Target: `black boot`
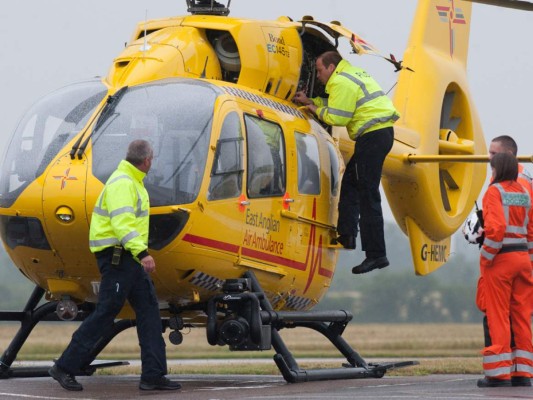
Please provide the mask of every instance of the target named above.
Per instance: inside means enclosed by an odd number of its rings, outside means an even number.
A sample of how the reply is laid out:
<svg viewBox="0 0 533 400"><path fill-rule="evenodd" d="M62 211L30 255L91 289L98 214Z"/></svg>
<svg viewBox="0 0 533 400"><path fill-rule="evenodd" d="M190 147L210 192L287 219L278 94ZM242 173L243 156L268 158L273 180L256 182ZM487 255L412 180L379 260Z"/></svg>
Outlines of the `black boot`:
<svg viewBox="0 0 533 400"><path fill-rule="evenodd" d="M480 379L477 382L477 386L481 388L490 387L510 387L511 385L511 380L503 380L485 377L486 378Z"/></svg>
<svg viewBox="0 0 533 400"><path fill-rule="evenodd" d="M517 377L511 377L511 382L512 386L525 386L529 387L532 386L531 381L531 379L527 377L523 377L519 376Z"/></svg>
<svg viewBox="0 0 533 400"><path fill-rule="evenodd" d="M381 257L373 258L366 258L360 265L356 266L352 269L352 274L361 274L369 272L375 269L381 269L386 267L390 264L386 256Z"/></svg>
<svg viewBox="0 0 533 400"><path fill-rule="evenodd" d="M333 244L341 244L345 249L354 250L356 247L356 237L352 235L339 235L338 237L333 239L331 242Z"/></svg>
<svg viewBox="0 0 533 400"><path fill-rule="evenodd" d="M59 382L60 385L65 389L71 391L79 391L83 390L82 384L78 383L73 375L68 373L60 368L56 365L48 370L49 375L54 379Z"/></svg>
<svg viewBox="0 0 533 400"><path fill-rule="evenodd" d="M177 382L170 380L164 376L163 376L155 380L149 381L141 380L139 385L139 389L144 390L178 390L181 388L181 384Z"/></svg>

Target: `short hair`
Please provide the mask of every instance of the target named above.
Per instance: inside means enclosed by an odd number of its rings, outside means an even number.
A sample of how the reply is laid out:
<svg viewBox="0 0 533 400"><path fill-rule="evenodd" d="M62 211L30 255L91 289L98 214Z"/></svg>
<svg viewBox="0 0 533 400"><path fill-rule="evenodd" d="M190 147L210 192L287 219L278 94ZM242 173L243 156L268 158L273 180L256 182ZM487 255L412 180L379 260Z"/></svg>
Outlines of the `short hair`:
<svg viewBox="0 0 533 400"><path fill-rule="evenodd" d="M515 156L511 154L507 153L498 153L493 156L490 162L490 166L495 169L495 174L493 178L492 184L511 180L516 181L518 176L518 162Z"/></svg>
<svg viewBox="0 0 533 400"><path fill-rule="evenodd" d="M517 144L515 140L511 137L507 135L502 135L492 139L492 142L499 142L505 150L510 151L516 156L517 154Z"/></svg>
<svg viewBox="0 0 533 400"><path fill-rule="evenodd" d="M141 165L144 161L144 160L153 156L153 149L150 143L146 140L138 139L140 140L135 140L130 143L127 151L126 160L135 166Z"/></svg>
<svg viewBox="0 0 533 400"><path fill-rule="evenodd" d="M317 58L321 60L324 67L328 68L331 64L335 64L335 68L342 60L342 57L338 52L334 51L328 51L323 53Z"/></svg>

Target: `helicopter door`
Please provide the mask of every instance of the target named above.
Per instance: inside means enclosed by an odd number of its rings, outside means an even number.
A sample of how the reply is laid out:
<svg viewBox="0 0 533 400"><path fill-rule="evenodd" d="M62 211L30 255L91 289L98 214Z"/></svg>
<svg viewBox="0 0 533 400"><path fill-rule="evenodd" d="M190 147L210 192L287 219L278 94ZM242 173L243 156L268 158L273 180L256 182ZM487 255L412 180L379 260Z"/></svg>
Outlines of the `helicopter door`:
<svg viewBox="0 0 533 400"><path fill-rule="evenodd" d="M216 149L207 196L209 201L214 201L238 198L242 191L243 163L243 144L242 129L239 114L235 111L231 111L224 117L224 121L221 128L220 136L217 142Z"/></svg>
<svg viewBox="0 0 533 400"><path fill-rule="evenodd" d="M354 52L358 54L371 54L380 55L376 48L361 37L340 24L338 21L333 21L329 24L328 24L313 20L312 17L307 17L300 21L303 26L308 25L319 27L332 37L337 41L340 36L347 38Z"/></svg>
<svg viewBox="0 0 533 400"><path fill-rule="evenodd" d="M282 266L290 262L291 255L286 245L290 236L287 224L283 225L281 218L281 212L286 190L286 154L284 136L281 126L273 121L249 114L244 114L246 133L247 163L246 192L249 203L246 208L245 215L245 229L242 250L243 262L246 266L253 267L269 273L277 274L276 278L286 273Z"/></svg>
<svg viewBox="0 0 533 400"><path fill-rule="evenodd" d="M183 240L206 247L219 252L217 256L221 262L228 261L227 268L224 268L220 262L214 264L213 270L206 270L205 275L222 278L224 272L234 267L242 240L244 216L244 211L240 205L240 197L242 193L244 169L243 162L243 148L242 125L241 117L234 103L226 100L219 108L213 130L213 137L217 138L206 197L207 205L202 212L196 215L195 225L197 230L186 235Z"/></svg>

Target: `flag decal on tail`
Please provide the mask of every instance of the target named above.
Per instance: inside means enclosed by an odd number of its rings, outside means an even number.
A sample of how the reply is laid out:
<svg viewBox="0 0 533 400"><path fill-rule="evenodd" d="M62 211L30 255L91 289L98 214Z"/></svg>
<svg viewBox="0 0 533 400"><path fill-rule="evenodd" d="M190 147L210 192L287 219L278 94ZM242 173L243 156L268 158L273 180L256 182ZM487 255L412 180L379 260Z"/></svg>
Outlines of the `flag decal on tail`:
<svg viewBox="0 0 533 400"><path fill-rule="evenodd" d="M450 52L450 56L453 58L455 37L454 32L454 25L458 24L463 25L467 23L463 13L462 9L454 6L454 0L449 0L451 4L450 6L441 6L437 5L436 8L441 21L442 22L448 23L449 27Z"/></svg>

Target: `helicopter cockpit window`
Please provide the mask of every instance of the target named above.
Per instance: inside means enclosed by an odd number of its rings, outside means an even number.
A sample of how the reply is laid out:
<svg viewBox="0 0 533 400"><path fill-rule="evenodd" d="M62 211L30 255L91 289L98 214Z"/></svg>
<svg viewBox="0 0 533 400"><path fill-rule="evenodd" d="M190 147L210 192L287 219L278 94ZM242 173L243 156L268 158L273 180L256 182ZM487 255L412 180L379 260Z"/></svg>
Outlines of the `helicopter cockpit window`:
<svg viewBox="0 0 533 400"><path fill-rule="evenodd" d="M280 196L285 192L286 182L285 153L285 146L281 126L266 120L249 115L245 115L245 120L247 139L248 169L247 186L249 198L257 197Z"/></svg>
<svg viewBox="0 0 533 400"><path fill-rule="evenodd" d="M2 168L3 172L0 181L0 207L8 207L13 203L24 188L42 174L51 161L65 145L69 141L86 125L90 117L107 92L107 89L100 80L93 80L70 85L51 93L40 100L28 110L21 120L8 147Z"/></svg>
<svg viewBox="0 0 533 400"><path fill-rule="evenodd" d="M189 203L195 200L198 195L206 163L215 100L218 94L217 89L209 84L182 79L175 79L146 84L128 88L116 105L112 113L98 128L93 134L93 174L104 183L125 155L130 142L137 139L144 139L150 141L154 149L154 157L151 168L144 181L150 196L151 206L175 205Z"/></svg>
<svg viewBox="0 0 533 400"><path fill-rule="evenodd" d="M298 191L302 194L307 194L316 195L320 193L320 163L318 145L316 138L312 135L295 132L295 136L297 149L298 173Z"/></svg>
<svg viewBox="0 0 533 400"><path fill-rule="evenodd" d="M242 160L243 156L242 145L243 141L241 123L237 112L230 112L225 119L221 129L220 138L217 143L216 152L211 175L211 179L208 194L208 200L214 200L237 197L241 192L242 186L243 164Z"/></svg>

